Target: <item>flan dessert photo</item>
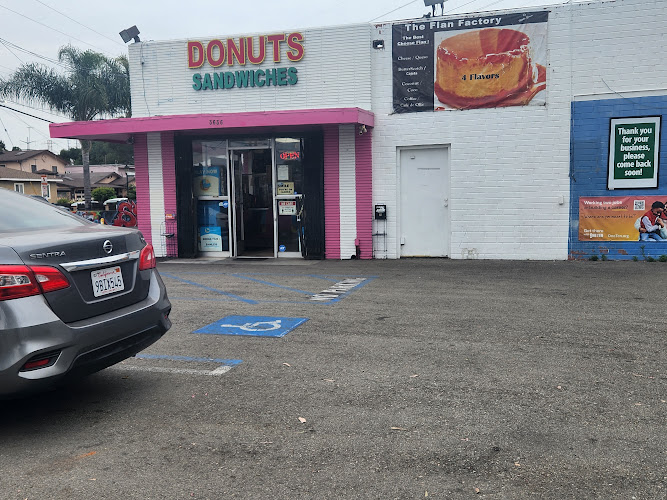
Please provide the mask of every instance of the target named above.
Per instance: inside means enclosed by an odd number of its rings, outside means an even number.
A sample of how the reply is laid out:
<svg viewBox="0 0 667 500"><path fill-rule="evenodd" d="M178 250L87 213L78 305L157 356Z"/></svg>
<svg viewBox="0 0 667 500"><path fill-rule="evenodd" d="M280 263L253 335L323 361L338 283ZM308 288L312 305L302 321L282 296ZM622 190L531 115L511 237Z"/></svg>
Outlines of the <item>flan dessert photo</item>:
<svg viewBox="0 0 667 500"><path fill-rule="evenodd" d="M444 108L465 109L526 105L541 91L546 88L546 72L545 65L536 62L529 35L521 31L503 28L486 28L449 36L439 43L436 53L434 93Z"/></svg>

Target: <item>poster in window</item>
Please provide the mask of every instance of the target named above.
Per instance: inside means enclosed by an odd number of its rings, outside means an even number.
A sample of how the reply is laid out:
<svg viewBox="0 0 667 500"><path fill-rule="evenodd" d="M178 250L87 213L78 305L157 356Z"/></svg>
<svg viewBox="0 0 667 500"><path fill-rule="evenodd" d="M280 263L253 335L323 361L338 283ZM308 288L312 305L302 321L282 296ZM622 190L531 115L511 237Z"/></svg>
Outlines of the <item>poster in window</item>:
<svg viewBox="0 0 667 500"><path fill-rule="evenodd" d="M193 192L195 196L220 196L220 167L195 166L193 170Z"/></svg>

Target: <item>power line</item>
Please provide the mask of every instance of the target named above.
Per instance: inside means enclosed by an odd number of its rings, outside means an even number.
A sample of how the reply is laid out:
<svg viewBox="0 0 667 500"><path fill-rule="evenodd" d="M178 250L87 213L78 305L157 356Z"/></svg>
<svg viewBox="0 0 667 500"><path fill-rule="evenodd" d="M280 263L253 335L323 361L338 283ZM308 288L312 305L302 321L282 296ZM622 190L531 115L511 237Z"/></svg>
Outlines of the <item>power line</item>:
<svg viewBox="0 0 667 500"><path fill-rule="evenodd" d="M46 110L25 104L18 102L10 100L7 100L4 102L8 102L14 105L21 106L27 108L57 117L69 120L69 119L70 118L63 114L54 113Z"/></svg>
<svg viewBox="0 0 667 500"><path fill-rule="evenodd" d="M4 40L0 39L0 44L1 42L4 47L15 57L23 64L24 64L24 61L13 52L7 45Z"/></svg>
<svg viewBox="0 0 667 500"><path fill-rule="evenodd" d="M14 109L0 103L0 107L8 109L11 111L25 115L40 120L45 121L51 124L54 123L54 122L25 112ZM16 117L18 118L22 121L23 121L20 117Z"/></svg>
<svg viewBox="0 0 667 500"><path fill-rule="evenodd" d="M18 60L24 63L11 49L12 48L46 61L51 64L59 66L66 69L72 69L68 66L56 60L31 51L15 44L4 39L0 38L0 43L6 47Z"/></svg>
<svg viewBox="0 0 667 500"><path fill-rule="evenodd" d="M14 147L14 144L1 118L0 119L0 123L2 126L5 132L6 133L12 148Z"/></svg>
<svg viewBox="0 0 667 500"><path fill-rule="evenodd" d="M446 14L450 13L456 10L476 2L479 0L472 0L463 4L443 12L443 15Z"/></svg>
<svg viewBox="0 0 667 500"><path fill-rule="evenodd" d="M496 4L503 2L505 0L496 0L488 4L478 8L479 11L483 11L489 7ZM516 9L520 9L524 7L516 7Z"/></svg>
<svg viewBox="0 0 667 500"><path fill-rule="evenodd" d="M420 0L413 0L401 6L383 14L372 19L368 22L372 22L374 21L390 14L419 1L422 1Z"/></svg>
<svg viewBox="0 0 667 500"><path fill-rule="evenodd" d="M27 19L42 26L75 40L95 48L105 53L104 49L103 49L73 36L72 35L59 30L39 21L38 21L18 12L0 4L0 8L2 8Z"/></svg>
<svg viewBox="0 0 667 500"><path fill-rule="evenodd" d="M112 39L109 37L78 21L67 15L48 5L40 0L35 0L35 1L57 13L64 17L81 26L107 39L116 44L120 45L124 47L125 45L116 40Z"/></svg>

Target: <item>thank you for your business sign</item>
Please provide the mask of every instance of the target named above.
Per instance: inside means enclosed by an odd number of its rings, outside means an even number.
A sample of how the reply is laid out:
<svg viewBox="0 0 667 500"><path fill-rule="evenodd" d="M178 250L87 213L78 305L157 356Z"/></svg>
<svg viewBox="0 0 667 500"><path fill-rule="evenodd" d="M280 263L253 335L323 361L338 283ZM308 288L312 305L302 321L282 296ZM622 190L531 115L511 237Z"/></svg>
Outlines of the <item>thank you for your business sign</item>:
<svg viewBox="0 0 667 500"><path fill-rule="evenodd" d="M249 87L290 86L298 83L298 70L293 64L304 58L304 34L296 33L265 35L211 40L207 42L195 41L188 41L187 46L188 67L194 70L203 69L209 72L197 72L192 75L192 88L197 91L206 90L217 90ZM273 62L274 67L268 68L261 67L267 60Z"/></svg>

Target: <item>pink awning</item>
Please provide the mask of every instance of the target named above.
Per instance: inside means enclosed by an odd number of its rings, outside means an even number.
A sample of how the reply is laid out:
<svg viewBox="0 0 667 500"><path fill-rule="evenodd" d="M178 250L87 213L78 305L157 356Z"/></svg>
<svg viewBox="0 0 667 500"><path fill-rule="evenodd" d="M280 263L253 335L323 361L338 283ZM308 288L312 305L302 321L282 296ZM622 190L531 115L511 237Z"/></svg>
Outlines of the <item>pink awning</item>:
<svg viewBox="0 0 667 500"><path fill-rule="evenodd" d="M287 111L226 113L179 115L111 119L81 122L72 122L53 124L49 125L51 138L65 138L123 142L129 140L133 134L169 131L184 131L213 133L220 132L243 131L243 129L274 129L278 127L311 127L325 125L348 124L356 124L374 127L374 113L358 108L330 108Z"/></svg>

